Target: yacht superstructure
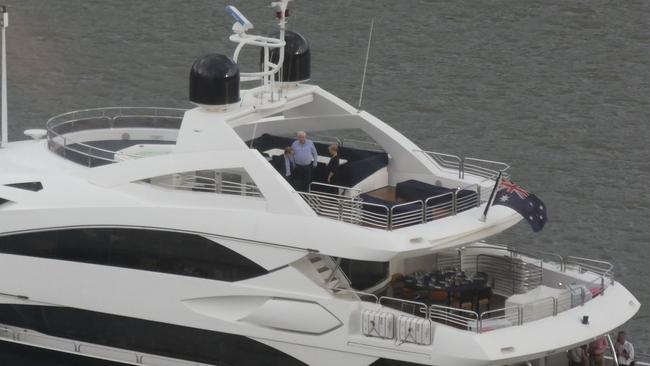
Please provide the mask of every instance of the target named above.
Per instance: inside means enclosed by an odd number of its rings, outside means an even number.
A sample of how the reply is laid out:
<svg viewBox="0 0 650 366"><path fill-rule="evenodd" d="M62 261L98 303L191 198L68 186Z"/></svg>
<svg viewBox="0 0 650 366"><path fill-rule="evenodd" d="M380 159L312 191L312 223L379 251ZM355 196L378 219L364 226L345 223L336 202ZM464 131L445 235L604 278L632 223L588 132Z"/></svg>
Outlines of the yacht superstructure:
<svg viewBox="0 0 650 366"><path fill-rule="evenodd" d="M614 277L613 266L603 261L538 252L520 252L513 247L486 243L484 239L510 228L525 217L507 205L509 199L534 206L529 193L510 182L509 164L423 150L389 125L310 83L310 44L302 35L285 29L288 0L274 2L280 30L273 36L252 36L253 24L233 7L226 8L236 21L231 38L237 45L233 58L213 53L197 59L190 72L190 100L198 106L190 111L165 108L97 108L61 114L49 120L44 131L28 131L33 140L7 143L0 152L0 340L134 365L497 365L542 364L554 356L611 331L631 319L641 305ZM276 169L297 131L306 131L315 141L319 160L308 190L296 190ZM329 144L338 145L342 162L336 185L322 180ZM244 46L260 47L260 71L242 73L236 59ZM541 229L546 219L541 200L525 220Z"/></svg>

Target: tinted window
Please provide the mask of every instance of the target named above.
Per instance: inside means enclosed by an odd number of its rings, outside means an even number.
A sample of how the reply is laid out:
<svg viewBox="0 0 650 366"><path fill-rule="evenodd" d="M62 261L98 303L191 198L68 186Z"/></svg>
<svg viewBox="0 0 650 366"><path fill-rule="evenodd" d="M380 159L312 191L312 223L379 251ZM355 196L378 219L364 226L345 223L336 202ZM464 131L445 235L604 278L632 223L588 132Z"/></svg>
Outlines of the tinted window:
<svg viewBox="0 0 650 366"><path fill-rule="evenodd" d="M387 262L364 261L360 260L342 259L341 264L341 268L349 278L354 289L363 290L374 286L385 280L389 275L389 263Z"/></svg>
<svg viewBox="0 0 650 366"><path fill-rule="evenodd" d="M49 335L113 347L180 359L223 366L307 366L291 356L269 346L244 336L139 319L64 307L0 304L0 323L30 329ZM44 365L59 364L47 361Z"/></svg>
<svg viewBox="0 0 650 366"><path fill-rule="evenodd" d="M42 183L40 182L24 182L26 183L21 183L5 184L5 186L36 192L37 192L43 189Z"/></svg>
<svg viewBox="0 0 650 366"><path fill-rule="evenodd" d="M267 273L265 269L245 257L202 236L162 231L112 228L100 228L96 229L80 229L42 232L0 237L0 252L4 253L39 257L129 268L205 278L226 281L236 281L254 277Z"/></svg>

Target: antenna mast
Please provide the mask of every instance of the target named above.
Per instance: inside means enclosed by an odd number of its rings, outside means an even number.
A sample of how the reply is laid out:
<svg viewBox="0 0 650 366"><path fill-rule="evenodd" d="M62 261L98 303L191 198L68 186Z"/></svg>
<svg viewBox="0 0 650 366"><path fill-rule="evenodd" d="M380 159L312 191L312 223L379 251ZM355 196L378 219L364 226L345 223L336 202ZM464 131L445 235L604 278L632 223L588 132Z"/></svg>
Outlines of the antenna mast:
<svg viewBox="0 0 650 366"><path fill-rule="evenodd" d="M1 57L2 59L1 82L1 133L0 149L8 145L8 125L7 102L7 89L6 44L6 29L8 26L8 14L6 6L0 6L0 14L2 15L0 22L2 37L2 44Z"/></svg>
<svg viewBox="0 0 650 366"><path fill-rule="evenodd" d="M370 50L371 46L372 36L374 28L374 17L371 21L370 31L366 55L362 79L358 108L360 110L361 108L363 97L364 88L367 69Z"/></svg>

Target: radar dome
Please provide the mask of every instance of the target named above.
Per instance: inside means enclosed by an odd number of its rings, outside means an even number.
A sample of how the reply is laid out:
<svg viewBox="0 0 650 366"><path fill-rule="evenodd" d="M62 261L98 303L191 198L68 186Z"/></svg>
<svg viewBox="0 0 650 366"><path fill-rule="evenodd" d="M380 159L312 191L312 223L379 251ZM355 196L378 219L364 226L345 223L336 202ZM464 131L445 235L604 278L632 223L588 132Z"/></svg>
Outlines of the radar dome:
<svg viewBox="0 0 650 366"><path fill-rule="evenodd" d="M285 33L285 42L286 42L284 59L281 76L281 81L292 82L304 81L310 79L310 65L311 61L310 52L310 44L308 40L299 33L287 30ZM279 61L280 49L272 49L270 52L270 61L276 63ZM278 39L280 34L278 30L270 36ZM276 80L280 80L280 77L276 76ZM263 49L262 51L262 61L263 59Z"/></svg>
<svg viewBox="0 0 650 366"><path fill-rule="evenodd" d="M221 54L208 54L197 59L192 66L190 74L189 89L189 95L190 101L197 104L214 106L232 104L240 101L240 73L238 65L229 57Z"/></svg>

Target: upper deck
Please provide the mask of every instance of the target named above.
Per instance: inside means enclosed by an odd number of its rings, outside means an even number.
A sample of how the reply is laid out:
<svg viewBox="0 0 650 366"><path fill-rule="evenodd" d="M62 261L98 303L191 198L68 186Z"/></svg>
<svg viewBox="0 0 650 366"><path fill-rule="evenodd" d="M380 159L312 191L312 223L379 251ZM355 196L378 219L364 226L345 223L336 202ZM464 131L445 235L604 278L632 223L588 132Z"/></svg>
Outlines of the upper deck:
<svg viewBox="0 0 650 366"><path fill-rule="evenodd" d="M365 132L363 141L350 139L338 123L331 123L332 130L320 126L316 140L320 163L316 173L317 181L311 184L308 191L295 192L320 216L366 227L393 230L446 218L486 204L499 172L506 174L510 166L504 163L426 151L414 147L407 150L386 149L375 141L389 136L391 130L375 132L375 140ZM177 153L176 144L182 127L185 110L165 108L100 108L65 113L52 118L46 124L49 150L66 159L89 168ZM284 146L291 145L292 139L285 136L288 128L295 130L307 130L323 117L316 118L308 116L279 118L274 116L234 127L247 147L256 149L276 168ZM186 171L180 166L174 174L152 177L147 182L172 189L262 197L262 191L248 174L230 175L226 178L202 171ZM336 186L325 183L321 172L328 161L327 146L332 143L337 144L341 150L343 179ZM411 155L410 160L421 163L416 172L402 172L405 168L394 161L404 159L404 155ZM245 138L252 125L254 130L258 125L263 134L253 132L253 139ZM356 114L338 115L345 121ZM285 115L291 115L291 110L285 110Z"/></svg>

